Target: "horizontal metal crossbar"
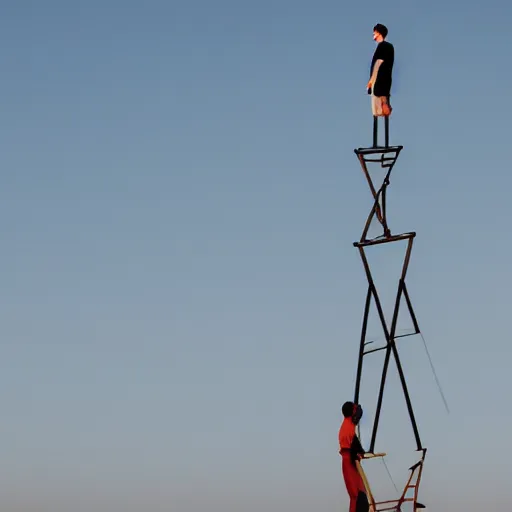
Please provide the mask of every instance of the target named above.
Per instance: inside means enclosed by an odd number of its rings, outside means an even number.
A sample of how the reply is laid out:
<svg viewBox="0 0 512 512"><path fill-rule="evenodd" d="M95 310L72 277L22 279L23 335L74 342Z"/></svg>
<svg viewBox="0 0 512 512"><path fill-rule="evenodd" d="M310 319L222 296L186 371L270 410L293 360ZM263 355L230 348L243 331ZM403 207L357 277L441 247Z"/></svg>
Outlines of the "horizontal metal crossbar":
<svg viewBox="0 0 512 512"><path fill-rule="evenodd" d="M392 235L388 237L382 236L374 239L357 242L353 242L353 247L364 247L376 245L386 243L404 240L410 239L416 237L416 232L408 232L410 233L405 233L398 235Z"/></svg>
<svg viewBox="0 0 512 512"><path fill-rule="evenodd" d="M397 146L380 147L358 148L353 151L358 155L380 154L384 154L394 152L400 152L403 148L402 144Z"/></svg>
<svg viewBox="0 0 512 512"><path fill-rule="evenodd" d="M388 348L386 344L385 346L384 346L369 350L363 352L363 355L367 355L373 353L383 350L385 350Z"/></svg>
<svg viewBox="0 0 512 512"><path fill-rule="evenodd" d="M366 355L383 350L385 350L388 348L387 344L380 347L368 350L363 351L363 356ZM419 330L418 332L414 332L406 334L398 335L394 336L394 340L401 338L412 336L419 334ZM368 342L363 343L365 346L370 344L374 342L372 341Z"/></svg>

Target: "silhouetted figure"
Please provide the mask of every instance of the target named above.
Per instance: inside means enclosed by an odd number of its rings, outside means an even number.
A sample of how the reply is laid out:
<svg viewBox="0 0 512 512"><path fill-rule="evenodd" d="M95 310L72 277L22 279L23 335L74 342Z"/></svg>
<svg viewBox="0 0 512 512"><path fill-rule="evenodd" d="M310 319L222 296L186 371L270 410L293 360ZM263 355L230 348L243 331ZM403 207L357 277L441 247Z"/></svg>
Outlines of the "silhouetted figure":
<svg viewBox="0 0 512 512"><path fill-rule="evenodd" d="M362 410L360 406L351 402L346 402L342 408L342 412L344 419L339 430L339 452L342 458L342 471L345 483L350 500L350 512L369 512L369 505L363 480L357 469L356 462L365 454L355 430L362 415Z"/></svg>
<svg viewBox="0 0 512 512"><path fill-rule="evenodd" d="M377 24L373 29L373 39L378 43L372 59L370 74L370 78L367 85L368 94L371 94L371 104L374 122L373 129L373 147L377 147L378 117L384 117L385 123L385 147L389 147L389 117L392 111L390 100L394 59L394 46L386 40L388 33L387 27L381 24Z"/></svg>

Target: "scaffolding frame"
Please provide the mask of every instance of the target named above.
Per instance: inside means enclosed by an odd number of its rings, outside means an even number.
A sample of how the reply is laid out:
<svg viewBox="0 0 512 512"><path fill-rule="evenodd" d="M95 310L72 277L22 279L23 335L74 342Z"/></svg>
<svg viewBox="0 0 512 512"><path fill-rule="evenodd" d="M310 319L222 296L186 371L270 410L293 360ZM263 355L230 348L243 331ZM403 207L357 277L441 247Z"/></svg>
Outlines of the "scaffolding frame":
<svg viewBox="0 0 512 512"><path fill-rule="evenodd" d="M403 503L412 503L414 512L426 507L418 501L419 488L427 449L422 444L417 423L396 342L398 338L420 334L420 330L407 287L405 282L416 232L392 234L387 218L387 202L386 194L392 171L404 146L388 146L388 118L386 118L386 145L382 147L377 146L375 124L374 128L374 146L369 148L359 148L354 150L368 184L374 200L372 208L368 216L359 241L352 244L358 249L368 282L361 332L354 396L354 403L359 403L364 357L385 349L385 353L369 450L356 464L365 486L371 511L401 511ZM394 500L376 501L362 465L363 460L385 457L385 453L375 453L375 447L387 374L391 355L395 361L409 416L416 444L417 451L421 453L419 460L409 468L410 474L400 496ZM406 241L407 245L397 289L391 324L386 322L379 294L375 284L366 253L372 246L397 242ZM372 299L375 304L386 342L382 347L368 349L367 329ZM414 327L412 333L397 335L397 325L403 297ZM378 164L385 170L381 185L377 188L369 171L369 165ZM369 240L368 233L373 219L379 220L383 234ZM407 497L412 489L413 497Z"/></svg>

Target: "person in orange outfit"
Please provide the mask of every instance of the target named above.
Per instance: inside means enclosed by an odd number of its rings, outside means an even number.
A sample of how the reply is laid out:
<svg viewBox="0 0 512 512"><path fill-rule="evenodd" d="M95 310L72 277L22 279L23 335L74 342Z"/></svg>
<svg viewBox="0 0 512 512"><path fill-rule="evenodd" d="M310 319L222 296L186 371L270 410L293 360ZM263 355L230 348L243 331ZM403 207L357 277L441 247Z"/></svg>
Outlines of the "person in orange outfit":
<svg viewBox="0 0 512 512"><path fill-rule="evenodd" d="M351 402L346 402L342 408L342 412L344 419L339 430L339 452L342 458L342 471L345 483L350 500L349 512L369 512L369 505L363 480L357 469L356 460L360 459L365 452L356 433L356 427L362 415L362 410L360 406Z"/></svg>

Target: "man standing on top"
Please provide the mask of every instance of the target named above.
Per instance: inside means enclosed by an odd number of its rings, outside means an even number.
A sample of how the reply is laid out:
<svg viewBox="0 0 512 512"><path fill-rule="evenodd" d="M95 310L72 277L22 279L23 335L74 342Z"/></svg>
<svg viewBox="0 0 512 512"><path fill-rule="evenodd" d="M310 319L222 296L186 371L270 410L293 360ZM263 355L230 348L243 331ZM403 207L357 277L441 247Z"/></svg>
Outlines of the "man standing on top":
<svg viewBox="0 0 512 512"><path fill-rule="evenodd" d="M360 406L351 402L346 402L342 408L342 412L344 419L339 430L339 452L342 458L342 471L346 486L350 499L350 512L369 512L369 505L363 480L357 469L356 460L360 459L365 453L357 436L355 429L362 415L362 410Z"/></svg>
<svg viewBox="0 0 512 512"><path fill-rule="evenodd" d="M388 33L387 27L379 23L373 27L373 39L378 43L371 62L370 78L367 84L367 90L371 97L372 112L374 117L374 147L377 147L377 117L385 117L386 137L386 147L388 146L389 130L389 116L392 111L390 100L392 81L392 75L394 60L394 46L386 40Z"/></svg>

